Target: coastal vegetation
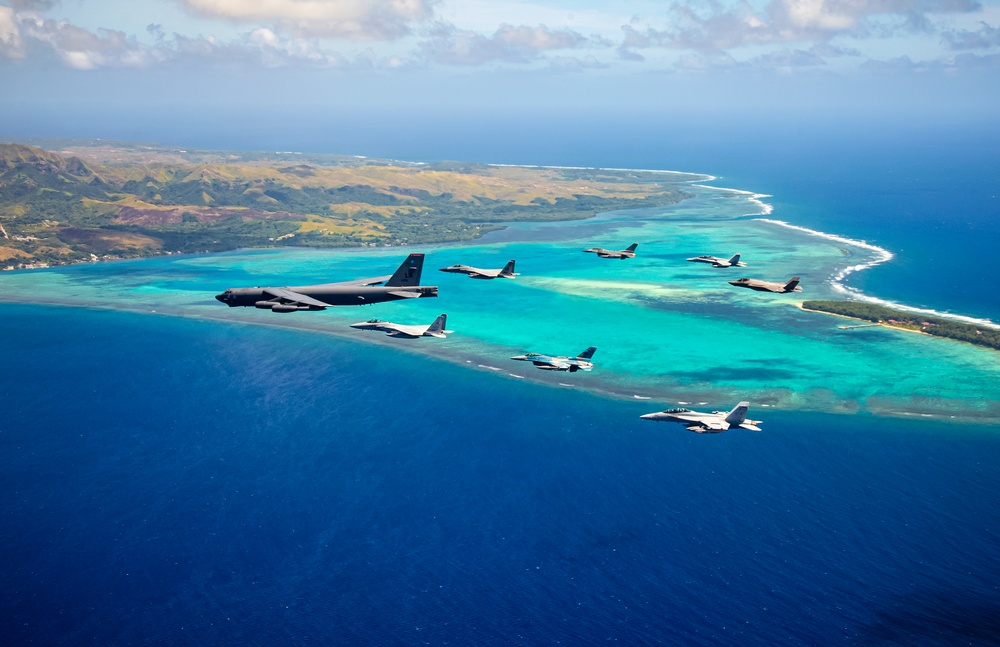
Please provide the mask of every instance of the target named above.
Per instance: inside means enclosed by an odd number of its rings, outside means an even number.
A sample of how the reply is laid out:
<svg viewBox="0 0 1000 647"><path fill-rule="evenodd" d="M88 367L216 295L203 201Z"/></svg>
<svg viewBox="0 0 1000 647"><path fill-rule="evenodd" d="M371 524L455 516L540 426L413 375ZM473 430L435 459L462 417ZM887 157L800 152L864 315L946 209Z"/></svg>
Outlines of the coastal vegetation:
<svg viewBox="0 0 1000 647"><path fill-rule="evenodd" d="M1000 330L937 317L930 317L906 312L873 304L853 301L806 301L802 303L803 309L839 315L904 329L957 340L1000 350Z"/></svg>
<svg viewBox="0 0 1000 647"><path fill-rule="evenodd" d="M341 247L438 243L471 240L516 221L545 221L583 219L605 211L670 205L686 197L681 185L697 176L628 171L512 167L462 163L415 164L339 156L188 151L138 144L63 141L54 143L60 152L19 144L0 144L0 268L17 269L105 259L141 257L169 253L214 252L246 247L279 246Z"/></svg>

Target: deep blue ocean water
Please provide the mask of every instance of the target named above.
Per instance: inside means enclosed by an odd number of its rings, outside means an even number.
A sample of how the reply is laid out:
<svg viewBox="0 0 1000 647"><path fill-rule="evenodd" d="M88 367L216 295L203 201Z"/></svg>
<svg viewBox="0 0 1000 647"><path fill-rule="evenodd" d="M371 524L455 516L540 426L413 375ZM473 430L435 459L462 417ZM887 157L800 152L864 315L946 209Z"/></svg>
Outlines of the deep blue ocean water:
<svg viewBox="0 0 1000 647"><path fill-rule="evenodd" d="M2 607L0 630L7 644L234 644L859 644L1000 644L998 429L918 421L770 412L764 432L701 436L637 419L657 404L622 402L502 379L431 360L314 334L104 311L2 304L0 334L5 341L0 484Z"/></svg>

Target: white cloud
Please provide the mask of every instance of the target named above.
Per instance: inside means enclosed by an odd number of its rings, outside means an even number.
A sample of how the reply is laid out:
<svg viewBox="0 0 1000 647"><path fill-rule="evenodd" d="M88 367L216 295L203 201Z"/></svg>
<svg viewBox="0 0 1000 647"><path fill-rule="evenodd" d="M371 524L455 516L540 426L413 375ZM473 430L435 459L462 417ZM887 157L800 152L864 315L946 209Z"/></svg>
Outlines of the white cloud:
<svg viewBox="0 0 1000 647"><path fill-rule="evenodd" d="M15 18L14 10L10 7L0 6L0 58L22 58L26 55L21 37L19 26Z"/></svg>
<svg viewBox="0 0 1000 647"><path fill-rule="evenodd" d="M355 40L394 40L410 34L414 25L427 21L432 17L436 0L178 0L181 4L200 16L253 24L268 23L298 36L339 38Z"/></svg>
<svg viewBox="0 0 1000 647"><path fill-rule="evenodd" d="M610 43L597 39L592 39L570 30L552 30L542 24L536 27L503 25L490 37L476 32L459 29L452 25L439 24L431 33L431 39L420 44L420 53L426 59L433 62L451 65L480 65L491 62L526 63L539 59L548 51L572 49L589 46L607 47Z"/></svg>
<svg viewBox="0 0 1000 647"><path fill-rule="evenodd" d="M945 31L942 35L944 41L951 50L989 49L988 48L1000 47L1000 29L993 27L985 22L981 22L978 31L960 30Z"/></svg>

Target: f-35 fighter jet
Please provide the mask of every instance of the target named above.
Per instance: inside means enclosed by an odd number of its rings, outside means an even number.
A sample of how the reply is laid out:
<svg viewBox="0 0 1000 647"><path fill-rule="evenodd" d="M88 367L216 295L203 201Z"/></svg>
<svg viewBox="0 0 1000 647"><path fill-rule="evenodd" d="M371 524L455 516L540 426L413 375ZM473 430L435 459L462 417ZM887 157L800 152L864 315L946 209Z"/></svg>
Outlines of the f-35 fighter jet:
<svg viewBox="0 0 1000 647"><path fill-rule="evenodd" d="M651 413L639 416L643 419L657 421L674 422L684 424L688 430L697 433L720 433L730 429L741 428L753 431L762 431L758 426L763 421L750 420L746 419L749 403L744 400L729 412L715 411L708 413L702 413L682 408L670 409L660 412Z"/></svg>
<svg viewBox="0 0 1000 647"><path fill-rule="evenodd" d="M704 255L686 259L686 261L708 263L717 268L726 268L736 266L742 267L747 265L740 261L741 254L736 254L728 260L709 255Z"/></svg>
<svg viewBox="0 0 1000 647"><path fill-rule="evenodd" d="M385 332L388 336L412 339L427 336L441 338L445 338L445 335L454 332L450 330L445 330L447 315L442 313L433 323L427 326L399 324L372 319L366 322L351 324L351 327L363 330L372 330Z"/></svg>
<svg viewBox="0 0 1000 647"><path fill-rule="evenodd" d="M599 247L591 248L583 250L584 252L595 253L601 258L622 259L634 258L636 256L635 251L637 247L637 243L633 243L627 248L623 250L609 250Z"/></svg>
<svg viewBox="0 0 1000 647"><path fill-rule="evenodd" d="M775 282L769 282L755 279L743 278L729 282L732 286L747 288L758 291L765 291L779 293L801 292L802 288L798 286L800 280L797 276L785 283Z"/></svg>
<svg viewBox="0 0 1000 647"><path fill-rule="evenodd" d="M343 282L294 287L275 287L231 288L216 296L217 300L231 307L254 307L278 313L301 311L319 311L331 306L348 305L361 305L402 299L438 296L438 288L434 286L419 286L424 254L410 254L393 275Z"/></svg>
<svg viewBox="0 0 1000 647"><path fill-rule="evenodd" d="M451 273L463 273L474 279L494 279L499 277L511 279L518 275L514 272L515 264L515 260L510 260L503 269L482 269L458 264L443 268L439 271Z"/></svg>
<svg viewBox="0 0 1000 647"><path fill-rule="evenodd" d="M559 356L550 356L537 353L528 353L510 358L515 360L532 362L535 367L543 370L566 371L572 372L583 371L590 372L594 366L590 360L596 351L596 347L590 347L575 357Z"/></svg>

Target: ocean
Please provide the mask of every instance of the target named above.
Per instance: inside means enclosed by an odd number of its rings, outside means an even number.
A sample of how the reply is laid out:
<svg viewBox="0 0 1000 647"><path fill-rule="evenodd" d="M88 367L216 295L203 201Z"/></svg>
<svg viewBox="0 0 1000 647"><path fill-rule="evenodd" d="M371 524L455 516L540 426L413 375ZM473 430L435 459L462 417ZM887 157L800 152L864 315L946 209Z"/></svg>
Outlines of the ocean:
<svg viewBox="0 0 1000 647"><path fill-rule="evenodd" d="M93 265L1 276L0 338L4 339L0 551L3 609L0 631L8 644L518 644L783 645L1000 644L998 458L996 354L951 342L886 331L870 337L834 337L825 317L807 319L769 301L737 307L714 291L712 277L683 266L651 288L640 275L675 262L681 253L662 239L678 219L677 244L737 242L774 252L769 267L781 272L804 263L817 293L841 251L816 238L734 216L696 227L684 211L640 222L612 219L605 230L511 230L503 240L433 250L434 258L538 259L591 236L648 234L635 265L591 265L580 276L555 272L556 263L597 260L575 248L501 286L438 275L443 298L377 312L395 318L452 311L456 334L441 346L405 346L339 331L341 324L369 317L351 312L308 313L276 328L271 313L228 311L210 298L217 290L252 278L309 277L319 269L346 276L361 268L397 264L399 252L264 251ZM710 165L703 152L664 154L660 163L637 150L631 164L613 149L605 166L668 168L718 174L714 185L772 194L768 217L878 245L895 253L895 259L846 280L872 297L997 321L996 291L920 290L923 269L897 270L909 250L961 247L975 259L987 259L996 227L996 188L981 165L995 158L944 154L930 179L909 192L896 177L913 159L878 165L874 141L855 168L831 164L821 178L811 176L801 151L769 166L744 166L737 152ZM707 397L721 408L743 389L754 389L772 409L754 408L765 431L700 435L637 417L663 407L672 393ZM600 340L595 370L567 388L541 378L514 379L500 350L581 350L614 320L661 333L649 347L628 332ZM926 259L945 285L987 286L995 267L970 268L942 251ZM620 301L594 305L610 280L629 285ZM696 206L738 205L706 190ZM730 360L750 369L733 376L715 369ZM575 158L578 165L599 165L597 148ZM676 294L674 281L691 282L698 289ZM494 161L529 164L497 150ZM643 362L642 348L666 361Z"/></svg>

